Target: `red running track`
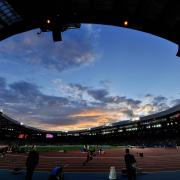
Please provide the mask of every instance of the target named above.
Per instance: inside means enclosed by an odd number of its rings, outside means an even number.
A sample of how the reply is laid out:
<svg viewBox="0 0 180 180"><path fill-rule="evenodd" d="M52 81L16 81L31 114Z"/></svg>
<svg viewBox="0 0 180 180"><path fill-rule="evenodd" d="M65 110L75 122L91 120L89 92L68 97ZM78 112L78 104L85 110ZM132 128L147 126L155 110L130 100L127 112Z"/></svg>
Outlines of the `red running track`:
<svg viewBox="0 0 180 180"><path fill-rule="evenodd" d="M111 166L115 166L118 172L125 167L124 160L124 149L120 149L108 150L102 155L98 155L94 156L93 160L88 163L84 166L82 164L86 159L86 154L78 151L73 151L64 153L60 152L40 153L40 159L39 164L36 169L40 171L49 171L60 162L63 165L67 165L64 169L65 172L108 172L110 167ZM180 149L170 148L146 148L142 149L134 148L130 150L137 160L138 168L141 168L143 172L171 171L180 170ZM25 162L28 154L8 154L5 156L0 158L0 169L12 169L16 167L25 168ZM138 153L143 153L145 157L140 157Z"/></svg>

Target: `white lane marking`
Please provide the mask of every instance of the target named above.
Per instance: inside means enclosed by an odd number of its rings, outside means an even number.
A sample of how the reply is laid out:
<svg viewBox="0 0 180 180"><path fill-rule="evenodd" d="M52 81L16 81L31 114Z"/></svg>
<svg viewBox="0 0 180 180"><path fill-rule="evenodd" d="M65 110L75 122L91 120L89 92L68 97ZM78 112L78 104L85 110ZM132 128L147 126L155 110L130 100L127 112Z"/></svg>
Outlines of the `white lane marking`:
<svg viewBox="0 0 180 180"><path fill-rule="evenodd" d="M51 157L45 156L40 156L40 158L43 158L52 159L50 158L54 159L58 158L71 159L86 159L86 157L77 157L71 156L73 157L59 156L55 156ZM145 154L143 158L145 159L150 158L157 158L172 157L180 157L180 153L179 155L163 155L157 156L159 155L151 156L147 156ZM97 159L124 159L124 158L123 156L119 157L110 156L106 157L100 156L99 157L95 156L92 158ZM22 157L27 157L27 155L21 155L7 154L6 156Z"/></svg>

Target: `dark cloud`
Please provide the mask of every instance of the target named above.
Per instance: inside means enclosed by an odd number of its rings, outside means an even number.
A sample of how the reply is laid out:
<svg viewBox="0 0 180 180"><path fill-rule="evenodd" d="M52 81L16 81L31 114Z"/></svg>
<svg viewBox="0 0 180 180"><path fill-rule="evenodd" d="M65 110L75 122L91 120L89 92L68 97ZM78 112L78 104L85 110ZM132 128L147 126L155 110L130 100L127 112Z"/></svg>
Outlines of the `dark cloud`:
<svg viewBox="0 0 180 180"><path fill-rule="evenodd" d="M33 116L37 116L38 118L43 114L45 114L44 118L44 120L47 115L51 114L52 116L51 118L53 118L53 114L58 114L58 112L61 112L60 109L63 108L63 112L65 110L63 107L68 105L71 106L71 102L66 98L62 97L49 96L42 93L36 85L28 82L20 81L22 82L16 82L6 87L8 88L4 88L4 90L0 92L0 102L2 107L3 105L3 109L9 111L7 112L11 112L17 116L21 115L23 116L28 115L28 112L32 112ZM3 84L6 84L5 80Z"/></svg>
<svg viewBox="0 0 180 180"><path fill-rule="evenodd" d="M157 105L157 109L159 109L156 111L160 112L165 110L171 107L167 104L165 103L160 103Z"/></svg>
<svg viewBox="0 0 180 180"><path fill-rule="evenodd" d="M152 94L146 94L144 97L144 102L143 100L139 106L138 112L140 112L141 116L152 114L163 111L171 107L168 98L165 97L161 95L156 96Z"/></svg>
<svg viewBox="0 0 180 180"><path fill-rule="evenodd" d="M89 95L93 97L94 99L102 102L103 103L109 104L111 103L116 104L120 104L125 103L127 105L136 106L141 103L141 101L132 99L130 98L123 97L117 96L110 96L108 91L109 90L105 89L92 90L91 89L87 91Z"/></svg>
<svg viewBox="0 0 180 180"><path fill-rule="evenodd" d="M71 102L66 98L62 97L50 96L43 94L39 89L39 87L34 84L23 81L19 81L21 82L16 82L12 84L10 84L6 90L5 90L3 98L7 101L6 102L22 103L27 104L31 103L31 104L35 105L36 109L38 107L47 107L45 106L55 107L69 104Z"/></svg>
<svg viewBox="0 0 180 180"><path fill-rule="evenodd" d="M161 95L157 96L155 96L151 94L147 94L146 93L145 98L147 98L155 105L157 105L162 103L166 103L167 100L169 100L165 97Z"/></svg>
<svg viewBox="0 0 180 180"><path fill-rule="evenodd" d="M69 86L74 89L76 89L80 91L84 91L88 90L88 87L86 87L76 83L70 83Z"/></svg>
<svg viewBox="0 0 180 180"><path fill-rule="evenodd" d="M101 107L109 105L107 104L121 105L125 104L125 105L133 107L138 106L141 102L142 101L131 99L133 98L128 98L124 96L114 96L110 95L110 91L108 87L106 88L96 89L91 87L85 86L83 86L79 84L69 83L71 84L64 84L62 81L58 81L59 85L58 83L59 90L73 99L74 97L77 101L77 97L79 98L78 101L81 102L85 103L86 105L88 104L93 106L97 106ZM86 98L89 100L84 99L82 98ZM89 99L92 99L90 102Z"/></svg>
<svg viewBox="0 0 180 180"><path fill-rule="evenodd" d="M102 89L94 90L89 89L87 92L90 96L92 96L95 100L104 101L104 100L109 93L106 89Z"/></svg>
<svg viewBox="0 0 180 180"><path fill-rule="evenodd" d="M21 82L16 82L10 85L9 86L10 90L14 92L12 93L24 95L27 96L37 96L41 94L38 88L39 87L34 84L29 83L24 81L19 81Z"/></svg>
<svg viewBox="0 0 180 180"><path fill-rule="evenodd" d="M146 94L145 97L148 98L152 98L154 96L151 94Z"/></svg>
<svg viewBox="0 0 180 180"><path fill-rule="evenodd" d="M0 89L4 89L6 86L6 80L4 78L0 77Z"/></svg>
<svg viewBox="0 0 180 180"><path fill-rule="evenodd" d="M179 104L180 104L180 99L174 99L176 100L172 100L171 103L174 107L175 106Z"/></svg>
<svg viewBox="0 0 180 180"><path fill-rule="evenodd" d="M88 91L88 87L83 86L79 84L74 83L76 84L71 83L67 86L69 87L69 92L70 94L75 96L79 98L79 102L82 101L84 92L86 92L87 89Z"/></svg>
<svg viewBox="0 0 180 180"><path fill-rule="evenodd" d="M51 126L59 126L74 125L78 124L79 121L75 119L66 117L65 115L59 115L47 116L43 115L45 116L42 115L38 117L37 118L37 114L34 118L34 116L30 116L30 115L25 118L32 119L34 120L32 121L37 121L40 125L41 127L44 124Z"/></svg>
<svg viewBox="0 0 180 180"><path fill-rule="evenodd" d="M79 33L71 31L71 33L63 33L63 42L54 43L50 34L47 36L38 37L35 30L27 32L8 39L3 42L0 47L0 58L3 62L4 60L11 61L21 63L25 63L35 65L49 69L53 70L62 71L70 68L77 67L81 65L87 64L95 60L98 55L95 49L93 41L94 40L92 35L91 39L85 30L81 30Z"/></svg>
<svg viewBox="0 0 180 180"><path fill-rule="evenodd" d="M158 96L154 97L153 102L155 104L159 104L163 103L167 101L167 98L163 96L159 95L161 96Z"/></svg>
<svg viewBox="0 0 180 180"><path fill-rule="evenodd" d="M125 101L126 98L125 97L113 96L108 96L106 97L105 97L103 101L106 103L113 103L118 104L124 101Z"/></svg>

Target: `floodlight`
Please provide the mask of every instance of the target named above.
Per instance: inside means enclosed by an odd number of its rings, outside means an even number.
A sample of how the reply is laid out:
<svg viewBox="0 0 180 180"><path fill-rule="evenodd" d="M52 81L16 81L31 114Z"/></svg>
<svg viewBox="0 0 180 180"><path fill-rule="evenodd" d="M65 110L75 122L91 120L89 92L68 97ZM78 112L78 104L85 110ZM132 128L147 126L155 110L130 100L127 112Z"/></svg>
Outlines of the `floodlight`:
<svg viewBox="0 0 180 180"><path fill-rule="evenodd" d="M48 23L46 24L48 24L52 23L51 22L48 18L46 22Z"/></svg>
<svg viewBox="0 0 180 180"><path fill-rule="evenodd" d="M124 22L124 26L128 26L128 21L126 19Z"/></svg>

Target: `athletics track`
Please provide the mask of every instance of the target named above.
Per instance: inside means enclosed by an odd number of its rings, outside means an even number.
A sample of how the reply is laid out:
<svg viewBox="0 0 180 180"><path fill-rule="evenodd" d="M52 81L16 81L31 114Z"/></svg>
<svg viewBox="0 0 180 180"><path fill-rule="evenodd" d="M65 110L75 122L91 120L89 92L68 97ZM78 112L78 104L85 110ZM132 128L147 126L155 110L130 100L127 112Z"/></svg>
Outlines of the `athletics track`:
<svg viewBox="0 0 180 180"><path fill-rule="evenodd" d="M39 164L37 168L37 175L40 170L39 175L42 175L42 173L47 176L47 173L55 166L59 163L62 165L66 165L65 169L64 167L65 174L67 177L73 174L78 175L78 174L85 175L89 174L88 177L95 175L100 178L104 179L104 176L108 176L110 166L115 166L118 173L120 173L121 169L125 167L123 155L124 155L124 149L116 149L112 150L108 150L102 155L98 155L94 156L93 160L84 166L82 164L86 158L86 154L78 151L73 151L64 153L60 152L56 152L40 153L40 159ZM130 149L130 150L137 160L138 168L140 168L143 173L148 174L143 177L144 175L139 178L147 179L151 175L158 176L162 174L164 179L168 178L168 174L172 172L176 172L176 176L180 179L180 149L172 148L145 148L141 149L135 148ZM25 169L25 161L28 154L8 154L4 157L0 157L0 165L1 173L6 173L10 171L16 167ZM143 153L145 157L140 157L138 153ZM80 175L77 179L81 180ZM91 177L92 180L96 178ZM157 178L153 177L154 180ZM88 180L88 178L85 179Z"/></svg>

